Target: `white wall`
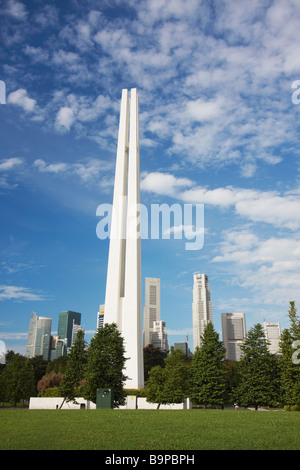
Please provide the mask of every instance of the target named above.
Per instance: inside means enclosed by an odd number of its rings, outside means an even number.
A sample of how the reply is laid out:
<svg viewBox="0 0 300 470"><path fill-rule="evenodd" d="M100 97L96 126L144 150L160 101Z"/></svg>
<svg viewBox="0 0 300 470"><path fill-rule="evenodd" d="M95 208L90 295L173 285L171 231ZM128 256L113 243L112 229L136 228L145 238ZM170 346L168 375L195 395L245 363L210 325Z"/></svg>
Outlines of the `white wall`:
<svg viewBox="0 0 300 470"><path fill-rule="evenodd" d="M58 409L61 405L63 398L61 397L31 397L29 404L29 409ZM86 409L95 409L96 405L92 402L84 399L85 398L80 397L75 400L79 403L75 404L72 402L64 402L62 409L80 409L80 404L84 404Z"/></svg>
<svg viewBox="0 0 300 470"><path fill-rule="evenodd" d="M62 397L55 397L51 398L45 397L31 397L29 404L29 409L59 409L63 399ZM117 409L157 409L157 404L147 402L146 398L137 397L133 396L128 396L126 402L125 406L121 406ZM96 409L96 404L81 397L76 398L77 404L70 402L65 402L62 407L62 409L80 409L80 404L84 404L86 409ZM192 409L192 405L191 401L188 397L183 403L176 404L160 405L159 409L164 410Z"/></svg>

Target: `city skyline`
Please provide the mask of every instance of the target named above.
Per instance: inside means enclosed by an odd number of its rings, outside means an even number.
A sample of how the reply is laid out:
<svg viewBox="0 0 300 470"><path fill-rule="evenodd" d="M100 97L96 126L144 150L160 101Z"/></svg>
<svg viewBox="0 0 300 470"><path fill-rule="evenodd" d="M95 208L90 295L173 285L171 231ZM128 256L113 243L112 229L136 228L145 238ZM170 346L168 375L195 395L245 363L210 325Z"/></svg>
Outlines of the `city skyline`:
<svg viewBox="0 0 300 470"><path fill-rule="evenodd" d="M143 348L150 344L164 351L169 351L171 346L181 349L188 355L195 351L190 350L190 345L187 334L184 341L169 345L167 335L166 322L158 320L160 311L160 278L145 278L145 301L143 321ZM221 324L222 328L221 332L217 331L220 339L223 343L226 351L226 359L231 360L240 360L241 352L239 345L246 339L247 331L245 313L235 313L221 312ZM193 311L195 316L195 320L193 330L193 346L196 343L201 348L201 341L194 340L198 333L202 336L205 328L209 322L213 323L212 308L210 297L208 277L203 273L199 273L194 276L194 283L193 288L194 294ZM68 316L75 324L77 334L78 328L82 329L81 324L81 314L77 312L68 312L60 312L59 324L57 332L58 336L53 335L51 330L52 318L46 317L38 317L33 311L31 318L28 334L27 349L33 349L32 331L37 328L39 320L41 323L40 330L44 325L45 321L49 326L46 335L51 343L52 339L59 338L64 340L66 335L73 342L74 338L74 327L72 333L70 327L70 321L65 322ZM262 326L267 340L269 343L269 350L271 354L278 354L281 331L280 322L266 322L265 319L259 322ZM99 328L103 327L105 323L104 317L105 305L101 304L97 316L97 326L95 330L88 333L95 334ZM154 309L151 316L147 311L151 305ZM205 309L203 304L204 300L207 305ZM67 334L66 333L67 324L69 330ZM196 318L200 312L200 318ZM48 344L46 350L50 349ZM39 346L42 352L41 344ZM148 329L147 326L152 325Z"/></svg>
<svg viewBox="0 0 300 470"><path fill-rule="evenodd" d="M0 192L1 229L0 238L0 339L10 349L25 353L31 311L58 322L59 311L68 310L83 312L88 341L95 330L95 314L104 302L109 240L97 238L97 208L112 201L121 89L138 88L140 103L141 202L149 209L154 204L204 205L204 227L197 231L196 222L172 221L168 231L170 238L142 239L142 277L159 277L164 287L161 305L170 345L192 335L192 310L193 274L205 273L209 278L216 330L221 333L221 312L245 312L248 328L259 322L280 323L282 330L288 326L289 301L300 302L300 254L299 119L300 107L297 88L300 72L297 47L299 34L300 6L294 1L262 0L246 3L229 0L215 7L213 2L192 0L152 1L105 2L90 0L84 4L46 1L3 0L1 7ZM187 235L199 234L199 249L192 251L186 249ZM184 231L186 237L175 238Z"/></svg>

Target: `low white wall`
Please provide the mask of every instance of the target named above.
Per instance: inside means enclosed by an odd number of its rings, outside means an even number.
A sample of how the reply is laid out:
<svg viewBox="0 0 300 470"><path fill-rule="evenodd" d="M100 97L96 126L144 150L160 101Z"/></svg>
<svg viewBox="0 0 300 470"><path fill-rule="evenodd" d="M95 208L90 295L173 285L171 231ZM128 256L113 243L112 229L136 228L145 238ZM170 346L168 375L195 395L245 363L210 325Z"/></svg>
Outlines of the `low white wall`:
<svg viewBox="0 0 300 470"><path fill-rule="evenodd" d="M40 409L38 410L47 409L59 409L63 400L63 397L31 397L29 404L29 409ZM144 398L133 396L128 396L126 400L126 404L116 409L157 409L157 404L147 402L146 398ZM81 405L85 405L85 409L96 409L96 404L81 397L76 398L77 404L72 403L74 402L64 402L62 409L80 409ZM183 403L179 403L164 405L160 405L159 410L168 410L191 409L192 405L191 401L188 397Z"/></svg>
<svg viewBox="0 0 300 470"><path fill-rule="evenodd" d="M185 409L189 409L192 407L191 404L190 399L186 399L185 402L181 403L177 403L162 405L160 405L159 409L164 410L174 410ZM138 397L137 400L137 409L157 409L157 403L149 403L146 398Z"/></svg>
<svg viewBox="0 0 300 470"><path fill-rule="evenodd" d="M59 409L63 400L63 397L31 397L29 404L29 409ZM72 403L74 402L64 402L62 409L80 409L81 405L85 405L85 409L96 409L96 404L81 397L76 398L77 404Z"/></svg>

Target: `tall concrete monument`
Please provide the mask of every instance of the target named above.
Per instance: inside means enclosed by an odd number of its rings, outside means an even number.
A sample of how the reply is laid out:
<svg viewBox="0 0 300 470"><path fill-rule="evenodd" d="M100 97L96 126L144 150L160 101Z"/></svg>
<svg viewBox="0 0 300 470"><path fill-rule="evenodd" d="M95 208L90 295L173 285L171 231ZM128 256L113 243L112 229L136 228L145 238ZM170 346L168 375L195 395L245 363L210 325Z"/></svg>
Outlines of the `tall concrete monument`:
<svg viewBox="0 0 300 470"><path fill-rule="evenodd" d="M107 275L104 323L116 323L121 334L124 339L127 360L125 374L129 377L125 385L126 388L144 388L143 360L142 323L142 297L141 264L140 212L139 208L140 200L139 136L138 94L136 89L131 89L131 97L127 96L129 91L123 88L122 93L115 176L112 214L109 253Z"/></svg>

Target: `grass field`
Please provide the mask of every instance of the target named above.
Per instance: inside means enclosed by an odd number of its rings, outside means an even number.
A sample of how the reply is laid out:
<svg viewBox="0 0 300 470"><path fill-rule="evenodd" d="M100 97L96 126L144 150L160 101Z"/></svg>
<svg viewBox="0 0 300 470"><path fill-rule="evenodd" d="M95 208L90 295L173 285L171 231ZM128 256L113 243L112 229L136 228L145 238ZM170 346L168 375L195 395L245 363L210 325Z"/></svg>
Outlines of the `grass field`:
<svg viewBox="0 0 300 470"><path fill-rule="evenodd" d="M103 410L32 410L2 409L0 413L0 450L90 450L94 449L111 450L257 450L300 450L300 412L253 411L241 410L236 411L220 410Z"/></svg>

